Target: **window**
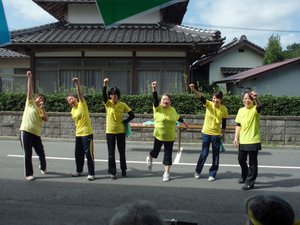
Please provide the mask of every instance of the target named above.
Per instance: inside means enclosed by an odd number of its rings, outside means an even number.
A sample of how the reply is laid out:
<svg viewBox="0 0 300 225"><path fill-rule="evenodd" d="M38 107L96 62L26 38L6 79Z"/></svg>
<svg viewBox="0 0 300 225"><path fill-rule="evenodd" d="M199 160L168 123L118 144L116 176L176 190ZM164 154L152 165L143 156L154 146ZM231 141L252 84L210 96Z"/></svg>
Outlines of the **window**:
<svg viewBox="0 0 300 225"><path fill-rule="evenodd" d="M185 64L185 60L181 59L166 59L160 60L154 59L156 60L142 60L138 61L137 76L137 92L140 94L149 94L152 92L151 87L151 82L156 80L158 82L157 91L160 93L164 93L166 92L171 94L174 93L178 93L183 92L184 88L184 78Z"/></svg>
<svg viewBox="0 0 300 225"><path fill-rule="evenodd" d="M0 92L5 93L26 93L27 89L27 82L26 71L29 69L23 68L17 68L11 69L13 68L10 68L6 69L1 69L0 72Z"/></svg>
<svg viewBox="0 0 300 225"><path fill-rule="evenodd" d="M78 77L81 85L84 89L85 93L92 91L101 92L103 80L106 77L110 78L110 85L116 86L121 89L122 93L129 94L131 93L131 60L115 59L111 59L107 60L103 59L56 59L36 58L36 80L40 91L47 93L64 93L69 92L71 88L75 88L72 82L72 77Z"/></svg>

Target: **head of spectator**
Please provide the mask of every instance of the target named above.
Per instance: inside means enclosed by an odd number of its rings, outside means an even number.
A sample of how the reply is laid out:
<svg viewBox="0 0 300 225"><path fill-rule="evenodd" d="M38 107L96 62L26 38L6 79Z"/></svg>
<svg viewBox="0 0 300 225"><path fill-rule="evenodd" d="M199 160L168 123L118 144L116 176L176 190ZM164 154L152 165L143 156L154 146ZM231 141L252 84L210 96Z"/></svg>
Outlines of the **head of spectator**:
<svg viewBox="0 0 300 225"><path fill-rule="evenodd" d="M256 196L249 198L246 203L246 210L248 217L247 225L300 225L300 220L296 221L295 218L294 211L291 205L287 202L278 196L274 195L256 195Z"/></svg>
<svg viewBox="0 0 300 225"><path fill-rule="evenodd" d="M165 225L164 221L159 214L152 203L153 202L145 201L134 201L134 202L120 206L117 212L111 219L109 225Z"/></svg>

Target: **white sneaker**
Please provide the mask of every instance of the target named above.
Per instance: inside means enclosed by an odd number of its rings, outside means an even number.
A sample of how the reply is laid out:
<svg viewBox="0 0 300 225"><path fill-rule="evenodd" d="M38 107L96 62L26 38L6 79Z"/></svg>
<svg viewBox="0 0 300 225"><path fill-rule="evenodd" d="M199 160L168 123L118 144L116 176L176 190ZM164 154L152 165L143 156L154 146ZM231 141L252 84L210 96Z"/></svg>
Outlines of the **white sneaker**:
<svg viewBox="0 0 300 225"><path fill-rule="evenodd" d="M149 170L152 170L152 160L149 155L148 157L147 155L146 162L147 166Z"/></svg>
<svg viewBox="0 0 300 225"><path fill-rule="evenodd" d="M195 172L194 174L194 178L199 179L200 177L200 173Z"/></svg>
<svg viewBox="0 0 300 225"><path fill-rule="evenodd" d="M27 181L31 181L35 180L35 177L33 176L27 176L26 179Z"/></svg>
<svg viewBox="0 0 300 225"><path fill-rule="evenodd" d="M164 172L162 181L165 182L170 181L170 174L166 172Z"/></svg>
<svg viewBox="0 0 300 225"><path fill-rule="evenodd" d="M45 170L40 170L41 174L47 174L47 171Z"/></svg>
<svg viewBox="0 0 300 225"><path fill-rule="evenodd" d="M80 172L76 172L72 174L72 177L79 177L83 175L83 173L82 172L78 173Z"/></svg>
<svg viewBox="0 0 300 225"><path fill-rule="evenodd" d="M95 179L96 178L92 175L88 175L87 178L89 181L94 181Z"/></svg>
<svg viewBox="0 0 300 225"><path fill-rule="evenodd" d="M208 181L213 182L211 181L215 181L215 177L211 176L209 176Z"/></svg>

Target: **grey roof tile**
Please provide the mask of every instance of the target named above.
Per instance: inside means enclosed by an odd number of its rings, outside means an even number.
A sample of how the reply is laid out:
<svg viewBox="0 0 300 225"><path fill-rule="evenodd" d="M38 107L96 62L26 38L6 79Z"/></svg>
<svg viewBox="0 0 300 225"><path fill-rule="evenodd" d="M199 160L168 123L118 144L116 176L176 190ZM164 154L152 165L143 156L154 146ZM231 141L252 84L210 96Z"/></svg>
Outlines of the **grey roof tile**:
<svg viewBox="0 0 300 225"><path fill-rule="evenodd" d="M216 42L223 43L224 38L222 38L219 31L215 31L198 29L177 25L173 25L164 23L159 24L139 25L122 25L115 28L106 29L103 25L86 25L70 24L62 22L51 24L12 32L12 44L79 44L115 44L113 43L122 44L167 44L200 44L204 42L208 43L211 42L215 43Z"/></svg>
<svg viewBox="0 0 300 225"><path fill-rule="evenodd" d="M22 54L19 53L8 49L2 48L0 48L0 58L28 58L29 56Z"/></svg>

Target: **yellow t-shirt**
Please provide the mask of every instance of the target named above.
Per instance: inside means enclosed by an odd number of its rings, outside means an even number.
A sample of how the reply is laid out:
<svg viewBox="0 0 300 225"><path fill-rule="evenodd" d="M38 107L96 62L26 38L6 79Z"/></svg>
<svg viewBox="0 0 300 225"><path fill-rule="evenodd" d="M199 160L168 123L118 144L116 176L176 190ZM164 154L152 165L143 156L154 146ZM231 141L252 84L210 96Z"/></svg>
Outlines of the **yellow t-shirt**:
<svg viewBox="0 0 300 225"><path fill-rule="evenodd" d="M41 136L42 118L42 109L39 108L34 101L35 100L28 100L27 98L26 102L25 107L23 114L22 121L20 128L20 130L22 130L33 134L39 136Z"/></svg>
<svg viewBox="0 0 300 225"><path fill-rule="evenodd" d="M105 105L106 113L106 133L113 134L125 133L125 128L123 122L123 114L131 111L131 109L127 104L120 101L119 101L115 104L110 100L108 100Z"/></svg>
<svg viewBox="0 0 300 225"><path fill-rule="evenodd" d="M213 102L208 100L206 100L206 104L204 106L206 107L206 111L205 115L204 124L202 129L202 133L215 136L221 135L221 131L222 119L224 119L228 117L228 114L227 109L224 105L220 105L220 107L218 108L216 108Z"/></svg>
<svg viewBox="0 0 300 225"><path fill-rule="evenodd" d="M236 117L235 122L241 124L239 140L240 145L241 144L254 144L261 143L260 126L260 115L257 111L255 104L254 106L248 109L249 108L244 107L239 109L239 110Z"/></svg>
<svg viewBox="0 0 300 225"><path fill-rule="evenodd" d="M75 123L76 130L75 135L78 136L87 136L94 133L91 125L91 121L89 115L88 107L85 101L81 102L82 101L79 101L77 106L74 106L71 111L71 115Z"/></svg>
<svg viewBox="0 0 300 225"><path fill-rule="evenodd" d="M161 141L175 141L176 137L176 123L180 117L176 111L173 107L163 108L160 104L157 108L153 107L154 117L154 124L155 128L153 133L154 137Z"/></svg>

